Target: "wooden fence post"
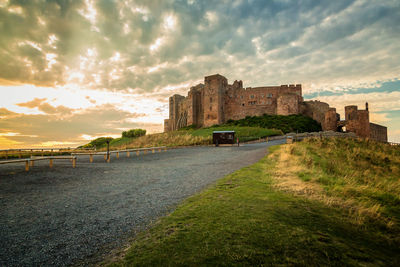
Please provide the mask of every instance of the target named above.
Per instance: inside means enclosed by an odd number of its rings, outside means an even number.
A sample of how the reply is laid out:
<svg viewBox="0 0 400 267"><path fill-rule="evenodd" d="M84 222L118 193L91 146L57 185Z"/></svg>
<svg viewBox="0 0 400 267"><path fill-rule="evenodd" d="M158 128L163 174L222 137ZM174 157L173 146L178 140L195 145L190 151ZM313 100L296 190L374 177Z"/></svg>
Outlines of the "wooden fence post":
<svg viewBox="0 0 400 267"><path fill-rule="evenodd" d="M73 168L77 167L76 166L76 158L73 158L72 165Z"/></svg>
<svg viewBox="0 0 400 267"><path fill-rule="evenodd" d="M130 153L131 152L127 151L127 157L130 157Z"/></svg>
<svg viewBox="0 0 400 267"><path fill-rule="evenodd" d="M90 154L90 163L94 162L93 161L93 154Z"/></svg>
<svg viewBox="0 0 400 267"><path fill-rule="evenodd" d="M119 152L116 152L116 158L119 158Z"/></svg>
<svg viewBox="0 0 400 267"><path fill-rule="evenodd" d="M52 168L53 166L53 159L49 159L49 167Z"/></svg>
<svg viewBox="0 0 400 267"><path fill-rule="evenodd" d="M35 166L34 165L34 161L32 160L29 162L31 163L31 167Z"/></svg>
<svg viewBox="0 0 400 267"><path fill-rule="evenodd" d="M29 171L29 160L26 160L25 165L25 171Z"/></svg>

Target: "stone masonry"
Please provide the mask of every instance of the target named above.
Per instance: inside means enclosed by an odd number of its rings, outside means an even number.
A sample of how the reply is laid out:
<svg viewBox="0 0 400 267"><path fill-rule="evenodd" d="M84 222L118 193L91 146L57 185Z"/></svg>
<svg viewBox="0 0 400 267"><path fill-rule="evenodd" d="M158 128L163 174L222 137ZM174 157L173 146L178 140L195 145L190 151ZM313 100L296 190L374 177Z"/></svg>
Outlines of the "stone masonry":
<svg viewBox="0 0 400 267"><path fill-rule="evenodd" d="M260 116L264 114L277 115L282 115L301 114L312 118L321 124L323 131L345 131L355 133L357 136L387 142L387 128L383 126L375 124L369 122L369 117L368 104L366 104L366 110L358 110L357 106L345 106L345 120L340 121L340 117L335 108L329 107L329 104L318 101L304 101L302 95L302 88L300 84L282 85L278 86L250 87L244 88L242 81L234 81L233 84L228 84L228 80L222 75L216 74L209 76L205 76L204 83L191 87L186 97L175 94L169 98L169 119L164 120L164 132L173 131L186 126L195 125L198 127L206 127L224 123L230 119L235 120L241 119L247 116Z"/></svg>

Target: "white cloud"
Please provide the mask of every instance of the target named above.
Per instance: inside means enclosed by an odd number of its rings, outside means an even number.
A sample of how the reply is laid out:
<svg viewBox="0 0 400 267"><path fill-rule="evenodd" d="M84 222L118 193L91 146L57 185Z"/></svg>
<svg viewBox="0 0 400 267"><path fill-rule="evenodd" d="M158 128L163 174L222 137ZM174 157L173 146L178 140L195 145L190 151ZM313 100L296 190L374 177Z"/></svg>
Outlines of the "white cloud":
<svg viewBox="0 0 400 267"><path fill-rule="evenodd" d="M7 90L7 98L0 99L0 104L11 111L39 115L38 111L14 105L34 99L46 97L49 105L66 107L83 111L96 105L117 104L120 110L130 113L145 113L138 119L160 125L163 116L167 117L168 96L175 93L186 94L188 88L202 80L204 76L216 73L224 75L231 81L241 78L246 86L257 86L302 83L305 93L324 91L341 92L344 96L320 97L342 112L345 104L355 104L363 106L365 101L370 102L371 118L384 122L392 119L387 111L399 110L399 92L350 95L358 88L375 87L378 82L399 78L400 63L400 1L394 1L246 1L138 1L134 0L118 1L100 1L86 0L51 5L43 1L3 2L4 16L2 20L11 26L0 36L4 47L0 52L0 80L3 85L0 90ZM10 84L35 84L16 87L6 86Z"/></svg>
<svg viewBox="0 0 400 267"><path fill-rule="evenodd" d="M390 93L384 92L379 92L356 94L347 94L331 96L321 96L316 99L320 100L320 101L329 103L331 107L332 106L337 108L338 113L344 114L344 107L348 105L358 105L360 109L365 109L365 103L368 102L370 112L395 111L400 109L400 91L395 91Z"/></svg>

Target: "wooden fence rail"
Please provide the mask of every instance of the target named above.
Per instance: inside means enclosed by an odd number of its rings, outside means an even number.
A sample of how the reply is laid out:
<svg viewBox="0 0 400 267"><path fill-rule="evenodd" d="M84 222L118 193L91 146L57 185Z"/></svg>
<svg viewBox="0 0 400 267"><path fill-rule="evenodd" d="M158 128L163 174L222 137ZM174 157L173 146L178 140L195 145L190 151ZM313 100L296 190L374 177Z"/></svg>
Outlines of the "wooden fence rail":
<svg viewBox="0 0 400 267"><path fill-rule="evenodd" d="M25 159L21 159L11 160L0 161L0 164L11 164L16 163L25 162L25 171L29 171L30 167L33 167L35 161L45 160L49 160L49 167L52 168L53 166L53 160L66 159L71 160L72 162L72 167L75 168L76 166L76 161L77 157L75 156L48 156L44 157L33 157Z"/></svg>
<svg viewBox="0 0 400 267"><path fill-rule="evenodd" d="M130 157L130 152L135 152L138 157L142 151L145 154L151 150L153 154L154 153L158 150L160 153L162 150L167 151L167 147L166 146L162 146L160 147L139 148L131 149L129 149L115 150L107 152L108 151L94 152L81 152L71 153L71 155L89 155L89 160L91 164L93 161L93 156L96 155L103 155L105 160L110 163L111 154L116 154L116 158L119 158L120 153L124 153L125 152L127 153L127 157Z"/></svg>
<svg viewBox="0 0 400 267"><path fill-rule="evenodd" d="M78 151L94 151L96 150L89 149L85 149L57 148L24 148L22 149L6 149L0 150L0 156L5 158L8 159L9 157L16 156L21 159L24 156L28 156L41 155L42 157L50 153L50 156L53 156L53 154L64 153L70 153Z"/></svg>
<svg viewBox="0 0 400 267"><path fill-rule="evenodd" d="M126 152L129 158L131 152L135 152L138 157L142 151L145 154L150 151L154 153L158 150L159 152L163 151L167 151L167 146L163 146L159 147L139 148L131 149L127 149L108 151L110 152L104 151L98 152L94 151L86 152L71 152L71 156L41 156L39 157L31 155L31 157L26 159L4 160L0 161L0 164L11 164L25 162L25 170L29 172L29 168L34 166L35 161L45 160L49 160L49 167L52 168L53 166L53 160L68 159L72 161L72 167L75 168L78 155L89 155L91 164L93 161L93 155L104 155L104 159L108 162L110 162L111 154L116 154L116 158L119 158L120 153ZM9 151L22 151L22 150L30 152L35 152L34 149L19 149L17 150L11 149L9 150L0 150L0 152ZM39 152L46 151L54 151L54 149L40 149Z"/></svg>

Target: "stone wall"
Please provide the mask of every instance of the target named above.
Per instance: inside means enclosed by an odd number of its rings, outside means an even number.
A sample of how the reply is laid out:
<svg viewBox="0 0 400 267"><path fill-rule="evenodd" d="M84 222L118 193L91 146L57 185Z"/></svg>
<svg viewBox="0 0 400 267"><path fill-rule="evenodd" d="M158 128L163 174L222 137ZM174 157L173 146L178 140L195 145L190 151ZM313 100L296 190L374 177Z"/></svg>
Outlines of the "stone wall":
<svg viewBox="0 0 400 267"><path fill-rule="evenodd" d="M370 137L369 110L358 110L358 106L346 106L345 109L345 115L346 121L345 128L346 126L346 131L353 132L359 137L368 138Z"/></svg>
<svg viewBox="0 0 400 267"><path fill-rule="evenodd" d="M287 93L279 96L277 100L277 115L288 115L299 114L299 99L298 95L289 93Z"/></svg>
<svg viewBox="0 0 400 267"><path fill-rule="evenodd" d="M222 123L224 122L223 117L223 91L227 84L227 79L219 74L214 75L205 77L205 84L203 92L204 98L203 96L203 101L204 119L202 125L206 127Z"/></svg>
<svg viewBox="0 0 400 267"><path fill-rule="evenodd" d="M179 129L178 124L179 121L183 121L180 118L182 114L182 109L183 107L181 103L185 101L185 97L176 94L169 98L169 115L170 115L168 123L168 129L171 131Z"/></svg>
<svg viewBox="0 0 400 267"><path fill-rule="evenodd" d="M322 128L324 128L325 122L325 116L326 112L328 112L329 108L329 104L323 102L317 101L305 101L301 103L300 109L300 113L311 118L312 118L321 124Z"/></svg>
<svg viewBox="0 0 400 267"><path fill-rule="evenodd" d="M377 124L371 123L370 124L370 137L373 141L374 140L382 142L387 142L387 127L382 126Z"/></svg>
<svg viewBox="0 0 400 267"><path fill-rule="evenodd" d="M325 117L323 127L322 127L324 131L337 131L337 116L336 109L334 108L329 108L329 110L325 113Z"/></svg>

